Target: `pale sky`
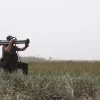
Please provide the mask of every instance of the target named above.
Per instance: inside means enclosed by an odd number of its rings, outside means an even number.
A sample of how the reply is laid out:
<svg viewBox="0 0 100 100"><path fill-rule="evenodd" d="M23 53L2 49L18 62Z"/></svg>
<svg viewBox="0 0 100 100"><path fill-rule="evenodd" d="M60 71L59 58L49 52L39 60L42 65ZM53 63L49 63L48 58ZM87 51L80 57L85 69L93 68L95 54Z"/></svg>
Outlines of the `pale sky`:
<svg viewBox="0 0 100 100"><path fill-rule="evenodd" d="M29 38L30 40L30 44L28 49L22 52L18 53L22 56L38 56L47 58L52 57L55 59L77 60L100 60L100 0L0 0L0 40L5 40L7 35L11 34L12 35L17 37L17 39L22 40ZM24 45L18 45L21 47ZM0 55L3 53L1 51ZM0 45L0 49L1 50L1 46Z"/></svg>

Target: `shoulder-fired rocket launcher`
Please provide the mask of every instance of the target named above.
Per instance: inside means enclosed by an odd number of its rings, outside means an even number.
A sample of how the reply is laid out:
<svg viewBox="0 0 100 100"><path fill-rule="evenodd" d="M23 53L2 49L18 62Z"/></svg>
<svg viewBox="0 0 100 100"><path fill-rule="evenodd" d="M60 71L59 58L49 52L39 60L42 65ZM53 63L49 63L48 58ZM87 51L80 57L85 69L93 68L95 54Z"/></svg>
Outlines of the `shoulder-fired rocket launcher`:
<svg viewBox="0 0 100 100"><path fill-rule="evenodd" d="M28 39L24 40L14 40L16 41L12 44L29 44L30 42L30 40ZM9 44L9 41L7 40L0 40L0 45L5 45Z"/></svg>

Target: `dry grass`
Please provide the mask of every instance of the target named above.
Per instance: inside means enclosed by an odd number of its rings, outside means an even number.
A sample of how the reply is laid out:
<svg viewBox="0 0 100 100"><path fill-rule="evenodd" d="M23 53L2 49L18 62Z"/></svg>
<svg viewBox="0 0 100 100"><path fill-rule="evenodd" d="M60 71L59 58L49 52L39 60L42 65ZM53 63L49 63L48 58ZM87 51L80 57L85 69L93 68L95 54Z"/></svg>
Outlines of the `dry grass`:
<svg viewBox="0 0 100 100"><path fill-rule="evenodd" d="M4 73L2 69L0 72L0 100L52 100L52 98L57 96L63 99L64 100L70 100L77 97L81 96L84 92L85 93L89 94L89 96L93 96L94 92L100 89L100 63L98 62L80 62L64 61L48 62L50 61L46 62L30 62L29 65L29 74L28 76L24 76L19 70L17 73L7 74L9 73Z"/></svg>
<svg viewBox="0 0 100 100"><path fill-rule="evenodd" d="M84 72L89 74L93 74L91 73L95 74L99 74L100 72L100 62L98 61L90 61L92 62L84 61L47 61L43 62L30 62L29 65L29 69L30 73L35 72L39 73L37 72L45 73L51 72L52 73L56 72L63 73L61 72L66 72L74 74L83 74Z"/></svg>

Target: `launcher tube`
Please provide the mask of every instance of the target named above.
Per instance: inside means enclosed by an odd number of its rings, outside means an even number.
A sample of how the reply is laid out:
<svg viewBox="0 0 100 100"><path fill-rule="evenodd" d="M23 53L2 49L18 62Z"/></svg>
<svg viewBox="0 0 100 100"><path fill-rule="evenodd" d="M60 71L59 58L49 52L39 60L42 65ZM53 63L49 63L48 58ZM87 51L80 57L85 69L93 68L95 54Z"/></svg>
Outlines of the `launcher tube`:
<svg viewBox="0 0 100 100"><path fill-rule="evenodd" d="M25 44L27 41L27 45L29 43L29 39L25 39L27 40L14 40L16 41L12 44ZM0 45L5 45L9 44L9 41L5 40L0 40Z"/></svg>

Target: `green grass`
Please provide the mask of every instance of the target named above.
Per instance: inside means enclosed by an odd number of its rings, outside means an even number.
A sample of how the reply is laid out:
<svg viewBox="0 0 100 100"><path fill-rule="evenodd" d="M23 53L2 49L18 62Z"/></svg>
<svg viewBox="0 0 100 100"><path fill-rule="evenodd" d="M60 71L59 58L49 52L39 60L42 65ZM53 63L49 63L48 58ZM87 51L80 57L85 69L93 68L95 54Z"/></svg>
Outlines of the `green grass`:
<svg viewBox="0 0 100 100"><path fill-rule="evenodd" d="M29 65L29 75L26 76L22 74L23 73L19 70L17 73L7 74L9 73L4 73L2 69L0 72L0 100L53 100L52 98L55 96L59 96L63 98L63 100L70 100L74 98L78 97L84 93L86 93L90 95L92 97L95 91L99 90L100 88L100 62L81 62L63 61L55 61L53 62L48 61L44 62L30 62Z"/></svg>

